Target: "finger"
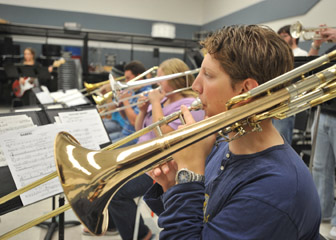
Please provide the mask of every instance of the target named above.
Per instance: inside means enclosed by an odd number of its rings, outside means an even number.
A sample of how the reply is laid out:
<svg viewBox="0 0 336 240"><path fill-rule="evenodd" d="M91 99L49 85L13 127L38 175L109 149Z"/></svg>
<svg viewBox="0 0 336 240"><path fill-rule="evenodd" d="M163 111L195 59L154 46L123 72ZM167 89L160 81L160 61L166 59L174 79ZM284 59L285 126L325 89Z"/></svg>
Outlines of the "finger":
<svg viewBox="0 0 336 240"><path fill-rule="evenodd" d="M171 169L175 169L177 171L178 170L178 166L175 160L171 160L171 161L167 163L169 164Z"/></svg>
<svg viewBox="0 0 336 240"><path fill-rule="evenodd" d="M168 164L163 164L161 167L161 169L164 174L168 174L170 170L170 168Z"/></svg>
<svg viewBox="0 0 336 240"><path fill-rule="evenodd" d="M196 122L195 121L191 113L188 108L184 105L182 105L181 108L182 113L185 121L187 125L188 124L192 124Z"/></svg>
<svg viewBox="0 0 336 240"><path fill-rule="evenodd" d="M152 169L154 177L159 177L162 173L161 168L160 167L156 167L158 168L154 168L153 171Z"/></svg>

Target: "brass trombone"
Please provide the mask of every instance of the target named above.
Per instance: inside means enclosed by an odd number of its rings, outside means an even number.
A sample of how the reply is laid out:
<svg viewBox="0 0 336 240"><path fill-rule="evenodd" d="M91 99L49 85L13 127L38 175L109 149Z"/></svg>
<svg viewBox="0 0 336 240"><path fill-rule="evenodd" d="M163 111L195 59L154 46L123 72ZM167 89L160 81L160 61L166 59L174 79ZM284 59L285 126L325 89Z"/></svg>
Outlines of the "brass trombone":
<svg viewBox="0 0 336 240"><path fill-rule="evenodd" d="M84 84L85 88L78 90L82 93L86 91L87 92L83 94L84 97L92 95L95 96L92 94L99 94L100 92L99 88L104 85L108 84L110 83L111 76L110 79L108 80L93 84L84 82ZM149 73L150 73L158 69L158 67L157 66L153 66L153 67L138 75L138 76L131 80L132 82L144 77L145 76ZM122 76L115 79L112 80L114 81L120 81L125 79L125 76ZM103 97L104 100L108 99L112 96L107 94L104 94L105 97ZM63 98L66 98L68 102L69 100L69 95L65 96ZM59 102L62 102L62 98L60 98L56 100ZM74 100L75 99L79 96L73 96ZM97 99L102 98L102 97L98 96ZM111 74L109 75L112 76ZM72 99L71 97L70 100Z"/></svg>
<svg viewBox="0 0 336 240"><path fill-rule="evenodd" d="M148 99L143 101L142 101L127 105L119 107L109 111L100 112L100 116L104 116L109 115L115 112L121 111L127 108L135 106L141 103L144 103L149 101ZM171 92L166 93L165 96L167 96L184 91L189 90L191 90L191 87L184 87L186 88L177 89ZM136 95L130 97L119 100L121 102L131 99L139 97L149 93L149 92L153 91L153 89ZM105 104L104 107L107 105L112 105L112 104L116 106L118 104L114 102L110 102L112 103ZM98 106L98 108L102 108L104 106Z"/></svg>
<svg viewBox="0 0 336 240"><path fill-rule="evenodd" d="M90 92L92 94L93 94L97 92L98 91L93 91L95 90L106 84L107 84L111 81L110 80L106 80L101 82L95 83L90 83L84 82L84 86L85 88L78 90L81 92L82 92L86 91L88 95L85 96L88 96ZM116 77L115 81L120 81L125 79L125 76L122 76L117 78Z"/></svg>
<svg viewBox="0 0 336 240"><path fill-rule="evenodd" d="M290 33L293 38L299 38L302 36L304 40L308 41L311 40L318 40L323 38L318 34L314 33L317 31L328 28L327 26L319 27L303 27L302 23L299 21L298 21L290 26Z"/></svg>
<svg viewBox="0 0 336 240"><path fill-rule="evenodd" d="M107 80L98 83L94 83L94 84L84 82L84 84L85 88L78 90L78 92L72 94L68 94L57 98L56 100L55 98L55 102L64 103L83 97L86 97L95 94L99 94L100 91L99 88L104 85L109 83L110 81L111 80ZM123 76L116 78L115 81L119 81L125 78L126 77ZM86 92L86 93L83 92L87 91Z"/></svg>
<svg viewBox="0 0 336 240"><path fill-rule="evenodd" d="M152 73L152 72L157 70L158 68L158 66L153 66L153 67L147 70L141 74L127 82L133 82L138 80L146 76L147 74Z"/></svg>
<svg viewBox="0 0 336 240"><path fill-rule="evenodd" d="M82 92L84 91L91 92L96 89L99 88L104 85L110 83L110 80L106 80L101 82L92 84L84 82L84 88L78 91ZM139 75L130 81L132 81L132 82L144 77L145 76L150 73L158 69L158 66L154 66ZM120 81L125 79L125 76L122 76L115 79L113 80L117 81Z"/></svg>
<svg viewBox="0 0 336 240"><path fill-rule="evenodd" d="M102 102L105 102L106 97L98 98L101 96L93 96L95 103L96 101L97 107L96 105L97 109L99 109L109 107L111 105L118 106L116 105L120 104L114 101L110 102L111 103L106 103L102 104ZM119 102L121 102L135 98L137 98L141 96L143 96L147 94L152 91L154 90L152 88L151 90L145 91L135 95L125 98L119 100ZM109 96L112 97L112 95Z"/></svg>
<svg viewBox="0 0 336 240"><path fill-rule="evenodd" d="M115 81L112 81L112 90L119 91L125 90L129 90L153 84L163 81L181 77L183 76L195 74L199 72L201 68L197 68L197 69L185 71L185 72L171 74L144 80L140 80L136 82L131 82L123 83Z"/></svg>
<svg viewBox="0 0 336 240"><path fill-rule="evenodd" d="M101 105L106 104L107 100L113 98L115 103L116 104L117 104L122 101L124 101L127 99L119 100L116 93L125 90L132 90L132 89L141 87L146 86L157 83L162 81L169 80L181 77L198 73L201 70L198 68L199 69L189 70L184 72L167 75L152 78L143 80L139 80L135 82L133 81L134 79L131 80L126 83L122 83L118 81L114 80L112 75L110 75L110 81L112 89L112 91L107 93L102 96L93 96L94 101L97 105ZM108 104L112 104L114 103L110 103ZM104 107L106 106L108 105L104 105ZM132 98L136 96L131 97Z"/></svg>
<svg viewBox="0 0 336 240"><path fill-rule="evenodd" d="M234 131L244 134L243 128L247 125L260 129L259 122L273 117L282 119L322 103L336 97L336 65L315 74L302 79L288 87L278 88L300 76L336 58L336 50L271 80L253 89L246 93L232 98L227 104L227 111L199 122L144 143L117 149L112 148L113 144L100 151L85 149L70 134L63 132L59 133L55 141L55 158L57 171L65 194L69 203L81 222L86 226L91 233L98 235L102 234L106 231L108 224L108 216L107 207L114 194L128 181L142 174L161 163L166 162L167 157L191 144L220 131L224 134ZM4 239L25 230L28 226L18 228L0 237ZM114 145L120 146L124 144L118 142ZM242 103L250 99L249 103ZM73 163L80 164L79 167ZM61 209L54 216L60 213Z"/></svg>

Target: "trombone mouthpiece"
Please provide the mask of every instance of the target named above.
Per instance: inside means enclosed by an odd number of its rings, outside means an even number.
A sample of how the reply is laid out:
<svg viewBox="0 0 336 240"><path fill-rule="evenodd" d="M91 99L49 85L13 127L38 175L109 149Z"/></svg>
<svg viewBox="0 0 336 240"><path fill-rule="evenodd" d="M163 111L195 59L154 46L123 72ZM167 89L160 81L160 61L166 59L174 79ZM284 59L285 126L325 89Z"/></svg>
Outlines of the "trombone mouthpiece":
<svg viewBox="0 0 336 240"><path fill-rule="evenodd" d="M196 98L192 103L190 107L190 110L201 110L203 107L203 105L200 99L198 98Z"/></svg>

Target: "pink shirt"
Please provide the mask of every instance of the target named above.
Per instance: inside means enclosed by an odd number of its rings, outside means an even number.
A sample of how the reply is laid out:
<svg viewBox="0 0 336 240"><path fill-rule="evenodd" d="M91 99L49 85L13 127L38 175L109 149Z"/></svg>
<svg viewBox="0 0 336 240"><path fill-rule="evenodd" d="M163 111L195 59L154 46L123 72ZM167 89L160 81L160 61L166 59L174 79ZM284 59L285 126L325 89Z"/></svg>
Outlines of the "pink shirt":
<svg viewBox="0 0 336 240"><path fill-rule="evenodd" d="M189 97L187 98L183 98L168 105L164 107L163 108L163 112L164 116L170 115L171 114L180 110L180 105L190 106L191 104L195 99L196 98ZM142 127L144 128L152 124L152 105L149 105L146 116L144 119ZM192 115L196 122L197 122L204 119L204 112L203 110L200 110L196 111L191 111ZM139 138L138 143L139 143L152 139L156 137L156 134L152 131L148 133L143 135ZM168 124L169 126L175 130L179 127L178 126L182 124L180 120L176 119ZM162 105L167 99L168 98L164 98L161 102Z"/></svg>

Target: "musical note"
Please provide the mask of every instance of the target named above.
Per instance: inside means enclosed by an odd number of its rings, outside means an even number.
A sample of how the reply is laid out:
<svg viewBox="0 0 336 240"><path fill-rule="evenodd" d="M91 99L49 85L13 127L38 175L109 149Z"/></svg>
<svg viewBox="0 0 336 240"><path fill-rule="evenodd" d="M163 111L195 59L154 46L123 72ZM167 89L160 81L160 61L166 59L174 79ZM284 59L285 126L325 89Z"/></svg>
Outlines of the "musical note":
<svg viewBox="0 0 336 240"><path fill-rule="evenodd" d="M56 171L54 160L53 150L54 140L59 130L56 125L52 124L48 125L31 128L20 129L2 134L0 137L0 144L17 188L18 189L47 175L55 171ZM62 188L57 178L56 181L50 181L25 193L20 196L22 201L23 205L27 205L37 201L57 194L62 192Z"/></svg>
<svg viewBox="0 0 336 240"><path fill-rule="evenodd" d="M22 129L35 126L31 118L24 114L23 115L19 115L7 116L0 117L0 134L13 130L18 129ZM7 166L7 163L5 157L1 148L1 145L0 147L0 167L5 166Z"/></svg>
<svg viewBox="0 0 336 240"><path fill-rule="evenodd" d="M66 90L66 92L60 91L50 93L50 95L56 102L60 103L64 103L68 106L75 106L80 105L87 104L83 94L77 89L68 89L70 90Z"/></svg>
<svg viewBox="0 0 336 240"><path fill-rule="evenodd" d="M100 145L106 143L110 141L103 124L99 114L96 109L89 109L91 110L81 111L65 112L59 113L59 118L62 123L75 123L81 125L83 129L88 129L92 135L94 139L95 143Z"/></svg>
<svg viewBox="0 0 336 240"><path fill-rule="evenodd" d="M66 131L73 135L84 147L92 149L100 149L93 135L93 129L88 126L76 123L61 124L52 124L30 128L16 130L7 132L0 135L0 146L2 149L17 188L18 189L47 175L56 171L54 156L54 141L59 131ZM27 205L43 199L63 192L61 185L58 178L54 178L57 179L49 181L25 193L20 195L23 205Z"/></svg>

